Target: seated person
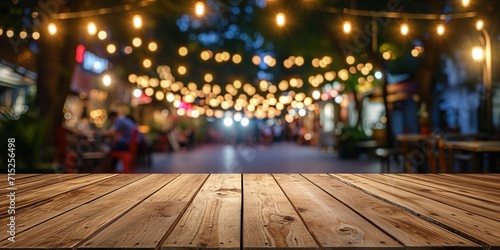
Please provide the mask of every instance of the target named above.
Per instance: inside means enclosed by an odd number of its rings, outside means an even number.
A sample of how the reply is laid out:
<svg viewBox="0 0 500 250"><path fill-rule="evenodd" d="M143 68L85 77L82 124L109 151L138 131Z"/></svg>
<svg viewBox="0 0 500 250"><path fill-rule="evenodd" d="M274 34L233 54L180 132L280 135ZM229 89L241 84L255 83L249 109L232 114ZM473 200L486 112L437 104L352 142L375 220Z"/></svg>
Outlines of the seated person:
<svg viewBox="0 0 500 250"><path fill-rule="evenodd" d="M115 112L109 112L108 117L113 124L110 130L103 132L103 136L110 136L114 137L112 149L118 151L125 151L129 149L129 147L133 133L136 128L136 124L129 118L125 116L119 115Z"/></svg>

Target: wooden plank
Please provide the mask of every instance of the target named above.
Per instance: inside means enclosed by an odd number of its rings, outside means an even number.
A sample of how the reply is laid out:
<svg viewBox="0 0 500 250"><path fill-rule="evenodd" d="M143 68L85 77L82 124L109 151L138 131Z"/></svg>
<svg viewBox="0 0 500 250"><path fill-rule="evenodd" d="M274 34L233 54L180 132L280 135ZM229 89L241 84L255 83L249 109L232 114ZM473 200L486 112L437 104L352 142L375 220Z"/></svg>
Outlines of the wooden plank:
<svg viewBox="0 0 500 250"><path fill-rule="evenodd" d="M240 249L241 211L242 192L241 187L241 175L237 174L214 174L209 177L177 224L162 245L162 249L180 249L189 248L204 249L215 248L236 249Z"/></svg>
<svg viewBox="0 0 500 250"><path fill-rule="evenodd" d="M385 175L363 175L363 177L372 180L387 184L391 186L417 194L427 198L453 206L457 208L490 218L495 220L500 221L500 204L494 204L494 203L477 200L466 196L460 195L444 189L429 187L431 186L423 186L419 184Z"/></svg>
<svg viewBox="0 0 500 250"><path fill-rule="evenodd" d="M400 179L409 182L415 183L421 185L422 190L428 187L443 189L459 195L477 200L480 202L492 204L500 205L500 199L498 194L500 191L488 191L477 187L461 184L463 183L454 183L447 181L441 180L439 175L405 175L402 174L390 176L393 178Z"/></svg>
<svg viewBox="0 0 500 250"><path fill-rule="evenodd" d="M168 184L115 222L81 245L78 249L155 249L165 235L178 219L194 196L208 177L208 174L183 174Z"/></svg>
<svg viewBox="0 0 500 250"><path fill-rule="evenodd" d="M363 192L340 181L326 174L305 174L304 177L349 207L387 233L407 248L419 247L426 248L480 248L482 247L462 237L422 219L399 207L392 205Z"/></svg>
<svg viewBox="0 0 500 250"><path fill-rule="evenodd" d="M465 175L469 177L476 178L488 181L492 181L496 183L498 183L499 180L500 182L500 174L496 174L489 173L485 174L456 174L459 175Z"/></svg>
<svg viewBox="0 0 500 250"><path fill-rule="evenodd" d="M69 191L50 198L42 203L38 203L23 210L18 212L16 216L17 225L16 226L16 232L19 233L50 219L73 209L120 188L147 176L143 174L138 175L118 175L95 182L91 185Z"/></svg>
<svg viewBox="0 0 500 250"><path fill-rule="evenodd" d="M317 249L318 246L295 210L272 176L269 174L244 174L243 179L243 247L247 249L278 248Z"/></svg>
<svg viewBox="0 0 500 250"><path fill-rule="evenodd" d="M117 219L133 207L155 192L177 176L173 174L167 175L150 175L91 202L74 209L70 212L61 215L16 235L16 243L5 240L0 242L0 247L7 247L11 249L43 248L71 249L90 236Z"/></svg>
<svg viewBox="0 0 500 250"><path fill-rule="evenodd" d="M498 190L500 187L496 183L492 183L484 182L480 180L473 178L467 178L461 179L463 178L457 179L452 176L454 175L442 174L434 175L416 175L412 176L413 178L420 179L427 182L438 183L452 187L453 186L455 191L458 187L467 188L470 192L474 192L473 190L479 191L481 195L486 195L485 199L490 199L493 197L498 197Z"/></svg>
<svg viewBox="0 0 500 250"><path fill-rule="evenodd" d="M43 202L51 197L61 194L74 189L93 184L94 182L102 180L114 176L109 174L94 174L92 175L82 175L82 177L74 178L42 187L26 192L21 195L16 195L16 211L20 211L25 208L39 202ZM1 210L0 218L7 216L7 209L8 205L5 201L1 201L0 206L0 212ZM70 174L72 176L74 175Z"/></svg>
<svg viewBox="0 0 500 250"><path fill-rule="evenodd" d="M24 179L30 177L38 176L42 174L16 174L15 177L16 175L16 179Z"/></svg>
<svg viewBox="0 0 500 250"><path fill-rule="evenodd" d="M17 194L42 187L67 180L79 178L85 176L85 174L46 174L39 177L35 180L20 183L16 181L14 186L17 190L16 191ZM3 196L9 193L10 191L6 189L0 189L0 196ZM7 180L7 177L4 179Z"/></svg>
<svg viewBox="0 0 500 250"><path fill-rule="evenodd" d="M42 174L17 174L11 175L1 173L0 178L2 178L2 180L6 180L0 183L0 188L4 188L10 186L7 181L8 177L9 177L13 178L16 184L26 183L27 182L31 181L30 179L32 178L36 180L37 176L42 176Z"/></svg>
<svg viewBox="0 0 500 250"><path fill-rule="evenodd" d="M500 248L500 222L478 215L465 211L461 209L438 202L394 187L367 179L361 176L357 176L350 174L334 174L333 176L368 193L385 200L391 203L404 208L413 213L423 217L432 222L445 227L450 230L457 233L466 238L475 242L481 242L481 244L497 248Z"/></svg>
<svg viewBox="0 0 500 250"><path fill-rule="evenodd" d="M442 177L440 178L457 183L462 183L460 184L466 183L469 185L473 185L479 187L483 189L493 189L493 191L499 190L500 188L500 181L491 180L485 179L479 179L467 177L469 176L465 174L457 175L448 174L444 174L439 176Z"/></svg>
<svg viewBox="0 0 500 250"><path fill-rule="evenodd" d="M382 249L391 248L401 248L403 246L394 240L382 231L337 200L298 174L289 175L285 174L278 174L273 176L286 194L301 216L310 230L315 236L322 248L378 248Z"/></svg>

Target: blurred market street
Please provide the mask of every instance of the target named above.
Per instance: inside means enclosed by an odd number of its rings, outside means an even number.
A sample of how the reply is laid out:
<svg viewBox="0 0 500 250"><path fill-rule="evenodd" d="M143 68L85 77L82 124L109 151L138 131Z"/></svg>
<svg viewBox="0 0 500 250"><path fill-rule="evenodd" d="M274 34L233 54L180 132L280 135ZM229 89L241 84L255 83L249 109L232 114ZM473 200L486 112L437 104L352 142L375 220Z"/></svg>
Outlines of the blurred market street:
<svg viewBox="0 0 500 250"><path fill-rule="evenodd" d="M144 167L139 165L137 171L147 173L266 173L324 173L328 172L343 173L377 173L381 172L380 163L376 158L355 159L349 160L345 159L341 159L335 154L322 151L318 148L298 145L294 143L285 143L275 144L268 146L257 145L253 146L235 146L220 144L215 144L205 145L197 147L191 151L172 153L153 153L153 163L151 168ZM394 163L390 172L396 172L399 170Z"/></svg>

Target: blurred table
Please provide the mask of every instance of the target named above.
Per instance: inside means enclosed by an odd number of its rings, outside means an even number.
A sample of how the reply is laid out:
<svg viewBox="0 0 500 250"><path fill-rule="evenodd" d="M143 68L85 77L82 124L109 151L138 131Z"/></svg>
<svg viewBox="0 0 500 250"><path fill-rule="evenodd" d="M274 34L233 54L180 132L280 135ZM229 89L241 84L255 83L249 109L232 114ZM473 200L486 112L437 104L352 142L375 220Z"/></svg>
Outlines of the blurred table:
<svg viewBox="0 0 500 250"><path fill-rule="evenodd" d="M94 129L80 129L69 127L65 127L67 132L65 146L66 156L63 164L67 166L66 172L75 173L103 171L103 169L96 169L96 167L103 168L105 157L109 154L110 148L105 142L104 138L100 130Z"/></svg>
<svg viewBox="0 0 500 250"><path fill-rule="evenodd" d="M434 154L432 148L433 140L433 136L430 134L425 135L423 134L400 134L395 137L400 144L401 148L401 152L405 159L405 172L408 173L414 172L413 171L414 164L417 167L427 163L427 167L429 168L429 172L433 173L437 173L437 167L434 159L433 161Z"/></svg>
<svg viewBox="0 0 500 250"><path fill-rule="evenodd" d="M4 199L0 199L0 217L5 226L11 219L7 212L11 201L6 195L16 187L15 242L9 241L6 230L0 244L0 249L218 249L283 249L287 248L302 249L410 249L498 249L500 245L500 215L497 210L500 205L500 175L488 174L467 175L433 174L420 175L416 174L63 174L14 175L15 183L12 187L6 181L0 185ZM7 174L0 176L7 181Z"/></svg>
<svg viewBox="0 0 500 250"><path fill-rule="evenodd" d="M444 141L444 147L449 149L450 159L450 163L451 167L454 167L454 160L453 155L456 150L467 151L472 152L472 156L473 171L477 173L483 172L483 154L487 153L491 154L489 165L490 170L492 170L494 165L491 161L495 159L495 156L499 156L497 155L500 154L500 141Z"/></svg>

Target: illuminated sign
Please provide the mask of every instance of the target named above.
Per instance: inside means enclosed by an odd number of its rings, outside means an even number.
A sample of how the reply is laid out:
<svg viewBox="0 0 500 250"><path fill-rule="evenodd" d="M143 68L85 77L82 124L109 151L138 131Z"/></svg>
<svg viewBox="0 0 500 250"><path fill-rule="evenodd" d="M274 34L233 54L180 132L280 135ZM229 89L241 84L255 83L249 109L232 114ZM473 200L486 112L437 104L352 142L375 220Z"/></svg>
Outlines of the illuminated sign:
<svg viewBox="0 0 500 250"><path fill-rule="evenodd" d="M77 46L75 58L77 63L82 64L83 69L97 74L101 74L102 73L108 69L108 60L99 57L91 52L86 50L84 46L85 45L79 45Z"/></svg>

